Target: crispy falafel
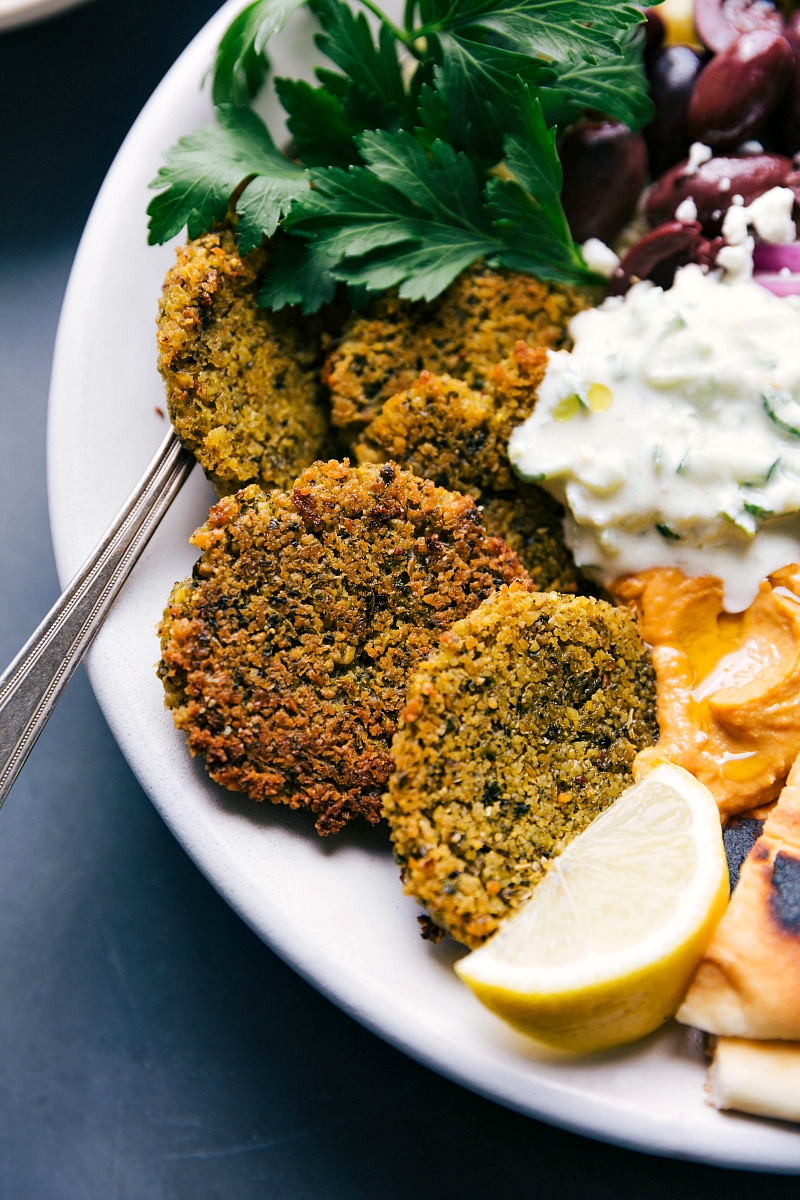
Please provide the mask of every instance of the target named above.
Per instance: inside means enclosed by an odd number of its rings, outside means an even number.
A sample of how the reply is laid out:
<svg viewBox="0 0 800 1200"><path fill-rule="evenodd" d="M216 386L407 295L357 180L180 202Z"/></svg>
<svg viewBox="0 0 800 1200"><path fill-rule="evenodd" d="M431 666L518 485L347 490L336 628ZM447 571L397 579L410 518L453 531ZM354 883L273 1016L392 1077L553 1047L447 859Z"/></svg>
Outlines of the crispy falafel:
<svg viewBox="0 0 800 1200"><path fill-rule="evenodd" d="M390 743L405 696L408 674L435 646L439 636L505 583L528 576L502 540L487 536L472 498L443 490L390 464L379 466L331 462L315 464L300 476L291 493L265 494L254 485L219 502L192 541L203 551L191 578L174 587L161 626L162 661L159 670L176 725L186 733L190 751L204 755L209 774L226 788L316 813L319 833L336 832L358 813L376 823L391 766Z"/></svg>
<svg viewBox="0 0 800 1200"><path fill-rule="evenodd" d="M654 676L648 654L631 613L594 598L533 593L514 584L494 595L442 637L439 648L415 669L392 749L395 764L384 806L406 890L458 941L475 948L494 932L503 918L525 900L553 857L630 784L633 756L657 737Z"/></svg>
<svg viewBox="0 0 800 1200"><path fill-rule="evenodd" d="M289 487L299 472L328 451L329 419L319 374L320 340L317 327L293 315L273 313L258 306L259 279L269 253L266 247L240 258L232 231L226 228L178 247L176 264L166 275L158 318L158 365L166 385L169 416L181 441L193 452L222 495L254 481L266 489Z"/></svg>
<svg viewBox="0 0 800 1200"><path fill-rule="evenodd" d="M366 312L354 315L346 324L337 347L329 357L323 374L331 392L333 424L355 438L392 395L410 388L422 370L454 377L479 390L485 386L494 365L509 354L519 338L534 346L560 348L568 342L567 325L570 318L592 302L590 295L563 286L546 284L527 274L492 270L480 264L466 271L433 303L412 303L388 295L374 302Z"/></svg>
<svg viewBox="0 0 800 1200"><path fill-rule="evenodd" d="M487 389L479 391L452 376L423 371L410 387L387 400L364 433L355 450L359 461L397 460L421 477L430 478L442 486L469 492L477 498L485 488L499 492L513 490L516 481L506 450L512 429L528 417L535 406L537 390L547 366L547 351L518 342L513 352L517 383L507 400L503 385L513 371L506 359L493 370ZM519 386L520 357L528 368L527 390Z"/></svg>
<svg viewBox="0 0 800 1200"><path fill-rule="evenodd" d="M513 492L500 494L486 492L481 496L480 509L483 522L488 532L503 539L528 572L538 590L575 594L595 594L597 590L594 584L582 575L564 539L563 524L563 507L539 486L517 481Z"/></svg>
<svg viewBox="0 0 800 1200"><path fill-rule="evenodd" d="M461 380L424 371L410 387L386 401L359 441L355 452L360 461L380 462L390 459L446 488L468 492L480 500L486 529L508 541L540 590L584 591L587 587L563 538L563 508L540 487L520 482L513 472L506 449L512 429L526 419L535 407L537 392L547 366L548 352L519 340L509 357L493 367L485 391L477 391Z"/></svg>

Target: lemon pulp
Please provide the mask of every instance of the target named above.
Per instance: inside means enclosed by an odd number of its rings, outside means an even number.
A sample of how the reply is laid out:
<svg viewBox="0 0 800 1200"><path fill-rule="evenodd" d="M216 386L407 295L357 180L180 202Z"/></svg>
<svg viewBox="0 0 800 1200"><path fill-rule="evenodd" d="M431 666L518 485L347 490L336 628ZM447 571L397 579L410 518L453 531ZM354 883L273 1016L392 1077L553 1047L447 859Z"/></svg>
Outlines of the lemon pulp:
<svg viewBox="0 0 800 1200"><path fill-rule="evenodd" d="M730 888L717 807L708 789L682 768L661 762L626 792L561 853L529 900L488 943L456 964L456 971L488 1007L525 1032L554 1047L574 1052L598 1050L638 1039L658 1027L676 1010L727 903Z"/></svg>

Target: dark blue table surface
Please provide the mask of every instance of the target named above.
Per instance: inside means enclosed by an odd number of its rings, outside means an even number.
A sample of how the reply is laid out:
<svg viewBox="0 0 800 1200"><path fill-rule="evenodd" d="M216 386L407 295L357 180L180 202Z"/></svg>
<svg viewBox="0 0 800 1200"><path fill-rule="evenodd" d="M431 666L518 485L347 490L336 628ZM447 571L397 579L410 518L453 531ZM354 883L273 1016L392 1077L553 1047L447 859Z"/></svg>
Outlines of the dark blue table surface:
<svg viewBox="0 0 800 1200"><path fill-rule="evenodd" d="M0 817L0 1198L6 1200L247 1200L258 1197L390 1199L436 1197L654 1198L797 1196L798 1179L758 1176L657 1159L590 1141L513 1114L438 1077L362 1029L291 972L229 910L167 832L119 753L80 671L27 763ZM55 329L70 263L95 193L129 125L167 67L217 6L216 0L98 0L50 21L0 35L0 450L4 496L0 526L0 661L7 662L57 596L46 505L45 464L46 399Z"/></svg>

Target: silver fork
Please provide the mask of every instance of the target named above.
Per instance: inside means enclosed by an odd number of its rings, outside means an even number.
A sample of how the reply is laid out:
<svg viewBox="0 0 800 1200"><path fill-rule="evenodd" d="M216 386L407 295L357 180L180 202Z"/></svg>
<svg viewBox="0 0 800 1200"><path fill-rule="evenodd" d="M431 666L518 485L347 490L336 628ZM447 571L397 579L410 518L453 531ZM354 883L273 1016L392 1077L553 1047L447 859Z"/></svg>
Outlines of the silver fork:
<svg viewBox="0 0 800 1200"><path fill-rule="evenodd" d="M0 677L0 806L4 802L22 765L56 705L66 685L100 627L123 583L195 464L195 459L170 431L139 483L104 535L102 540L12 663Z"/></svg>

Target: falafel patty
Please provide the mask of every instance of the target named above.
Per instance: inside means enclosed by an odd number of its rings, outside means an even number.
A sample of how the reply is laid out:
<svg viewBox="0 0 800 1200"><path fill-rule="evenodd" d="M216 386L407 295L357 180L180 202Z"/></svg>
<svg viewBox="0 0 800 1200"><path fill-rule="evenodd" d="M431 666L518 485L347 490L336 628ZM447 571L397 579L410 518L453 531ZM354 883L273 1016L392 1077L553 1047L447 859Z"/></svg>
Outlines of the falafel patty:
<svg viewBox="0 0 800 1200"><path fill-rule="evenodd" d="M448 489L465 491L480 499L486 530L506 539L541 591L583 592L590 586L583 580L563 539L563 507L538 486L521 482L514 473L506 451L511 431L532 413L547 364L548 352L519 340L508 358L493 367L486 391L476 391L461 380L424 371L409 388L387 400L356 446L358 461L381 462L390 459Z"/></svg>
<svg viewBox="0 0 800 1200"><path fill-rule="evenodd" d="M374 823L380 818L381 799L392 765L390 743L405 696L408 674L436 644L440 635L505 583L528 577L505 543L486 534L473 499L440 488L390 464L352 468L345 462L316 463L299 477L290 494L274 492L268 497L255 485L218 503L192 541L202 552L192 577L174 587L160 628L162 656L159 672L176 725L186 733L190 751L204 755L210 776L229 789L316 813L319 833L335 832L359 813Z"/></svg>
<svg viewBox="0 0 800 1200"><path fill-rule="evenodd" d="M395 765L384 806L406 891L420 902L435 922L468 947L481 945L528 896L551 860L630 784L634 754L657 739L654 677L650 659L631 613L594 598L534 593L514 584L493 596L442 637L438 650L416 668L392 748Z"/></svg>
<svg viewBox="0 0 800 1200"><path fill-rule="evenodd" d="M480 264L463 272L441 296L431 303L411 303L390 295L375 301L366 312L352 316L345 326L338 347L327 360L324 376L331 393L333 424L355 437L374 417L389 397L410 387L422 370L452 376L479 390L484 387L494 366L509 354L520 338L532 345L558 349L568 342L567 325L572 316L591 304L591 296L574 289L544 283L527 274L492 270Z"/></svg>
<svg viewBox="0 0 800 1200"><path fill-rule="evenodd" d="M597 592L596 586L582 575L564 539L563 524L563 507L539 486L518 481L513 492L498 495L486 492L481 498L480 510L487 532L504 540L528 572L538 591L591 595Z"/></svg>
<svg viewBox="0 0 800 1200"><path fill-rule="evenodd" d="M191 450L222 495L254 481L266 489L290 487L299 472L326 452L329 424L319 373L320 340L315 327L294 315L272 313L258 306L259 278L268 257L266 248L240 258L231 229L223 229L177 248L177 263L166 275L158 318L158 366L166 384L169 417L181 441Z"/></svg>
<svg viewBox="0 0 800 1200"><path fill-rule="evenodd" d="M479 391L455 377L423 370L409 387L388 399L365 431L355 451L360 461L383 461L388 458L401 463L422 477L430 478L441 485L479 496L485 488L499 492L513 490L517 480L506 452L511 431L534 411L538 390L547 366L547 351L519 341L509 357L492 369L486 389Z"/></svg>

